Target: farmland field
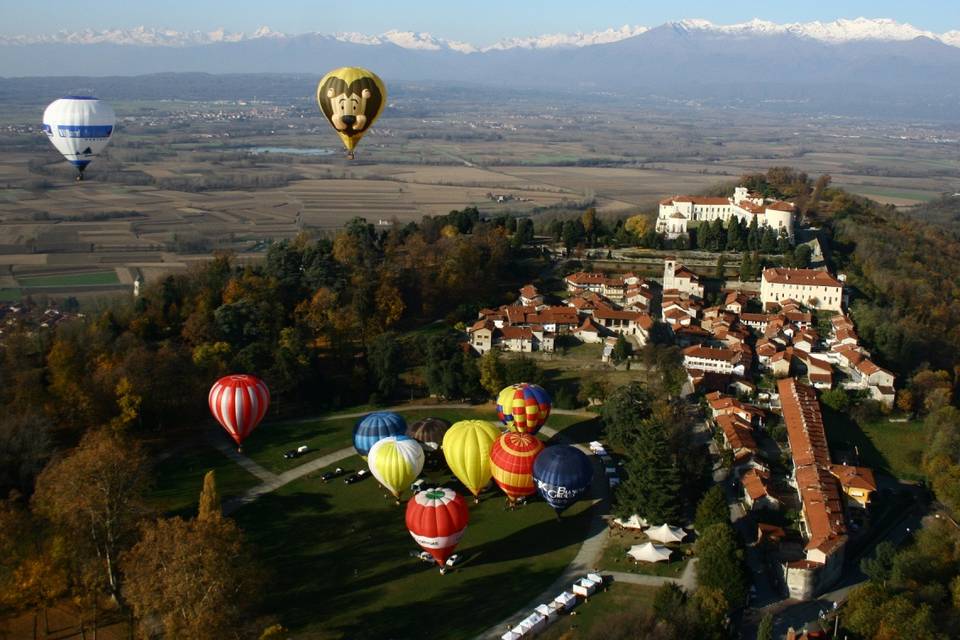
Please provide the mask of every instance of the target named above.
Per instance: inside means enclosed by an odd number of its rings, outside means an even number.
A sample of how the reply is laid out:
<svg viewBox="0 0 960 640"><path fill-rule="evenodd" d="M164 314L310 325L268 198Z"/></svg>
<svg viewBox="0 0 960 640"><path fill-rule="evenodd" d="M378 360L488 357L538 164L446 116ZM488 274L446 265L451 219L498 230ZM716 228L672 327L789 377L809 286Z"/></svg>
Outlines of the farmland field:
<svg viewBox="0 0 960 640"><path fill-rule="evenodd" d="M0 274L15 276L18 284L0 283L3 298L14 298L20 286L51 286L50 295L63 295L86 279L73 273L117 271L120 280L92 279L78 296L128 290L136 276L149 282L226 249L245 262L260 260L270 242L302 233L328 234L358 215L384 228L474 205L485 214L533 215L535 220L577 213L590 204L608 218L653 212L663 196L700 193L713 185L777 165L790 165L814 175L829 173L835 185L905 208L960 188L960 157L946 140L957 137L947 124L860 121L852 118L784 117L748 111L626 104L557 106L552 97L526 93L510 99L508 108L492 105L465 89L447 97L402 91L361 145L356 162L347 162L312 102L305 98L258 96L258 107L243 101L115 101L122 125L107 151L90 166L85 183L74 182L72 172L34 127L43 105L13 100L4 110L2 138L6 151L0 162Z"/></svg>

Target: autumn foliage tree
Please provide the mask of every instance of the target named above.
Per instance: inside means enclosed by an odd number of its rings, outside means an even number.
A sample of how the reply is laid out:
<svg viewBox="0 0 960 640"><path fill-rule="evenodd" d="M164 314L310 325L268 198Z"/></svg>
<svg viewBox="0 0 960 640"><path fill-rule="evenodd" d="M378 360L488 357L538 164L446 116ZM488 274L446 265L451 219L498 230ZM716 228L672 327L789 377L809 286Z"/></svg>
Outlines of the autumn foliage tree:
<svg viewBox="0 0 960 640"><path fill-rule="evenodd" d="M152 637L159 625L167 638L216 639L236 636L247 620L261 583L260 574L249 554L241 531L232 520L223 516L214 471L205 474L197 518L188 521L178 517L142 523L140 539L122 558L122 570L125 579L123 593L134 612L141 637Z"/></svg>
<svg viewBox="0 0 960 640"><path fill-rule="evenodd" d="M143 495L148 483L147 460L140 446L120 432L101 428L86 433L77 447L66 455L50 463L38 477L32 503L34 511L47 520L70 541L70 550L81 569L77 573L87 575L115 599L120 593L120 580L117 565L120 553L133 544L138 520L144 512Z"/></svg>

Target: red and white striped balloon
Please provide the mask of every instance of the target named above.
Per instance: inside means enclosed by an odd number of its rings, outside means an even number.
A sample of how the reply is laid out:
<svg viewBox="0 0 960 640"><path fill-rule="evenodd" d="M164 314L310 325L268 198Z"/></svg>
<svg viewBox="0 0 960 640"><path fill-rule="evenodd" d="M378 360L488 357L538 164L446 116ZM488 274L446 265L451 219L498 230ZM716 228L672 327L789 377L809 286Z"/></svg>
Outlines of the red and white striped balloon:
<svg viewBox="0 0 960 640"><path fill-rule="evenodd" d="M212 387L208 396L208 402L211 413L238 445L256 428L266 413L269 406L270 396L268 388L263 381L251 375L242 374L225 376L217 381Z"/></svg>
<svg viewBox="0 0 960 640"><path fill-rule="evenodd" d="M422 490L408 501L405 518L407 527L412 537L422 548L430 553L442 569L462 537L469 521L469 513L465 499L452 489L441 487Z"/></svg>

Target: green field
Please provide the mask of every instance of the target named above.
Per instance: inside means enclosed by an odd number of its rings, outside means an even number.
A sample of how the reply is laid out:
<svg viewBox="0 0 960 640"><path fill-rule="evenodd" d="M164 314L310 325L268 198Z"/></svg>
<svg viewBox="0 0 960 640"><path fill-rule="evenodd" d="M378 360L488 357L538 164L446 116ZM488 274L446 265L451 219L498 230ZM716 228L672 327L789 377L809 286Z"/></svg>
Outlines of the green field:
<svg viewBox="0 0 960 640"><path fill-rule="evenodd" d="M20 300L22 296L22 292L20 289L12 288L0 288L0 301L9 302L14 302Z"/></svg>
<svg viewBox="0 0 960 640"><path fill-rule="evenodd" d="M186 514L196 509L205 473L210 470L215 470L218 489L223 499L239 495L258 484L259 480L209 445L203 442L176 453L156 465L153 476L158 479L149 496L150 504L159 511L170 513Z"/></svg>
<svg viewBox="0 0 960 640"><path fill-rule="evenodd" d="M458 639L473 636L515 612L551 582L573 558L587 528L592 508L585 502L573 506L559 522L545 502L534 501L517 511L506 512L499 491L488 491L476 507L470 500L470 524L457 550L466 558L457 569L442 577L437 569L408 555L419 549L408 534L403 519L404 510L386 497L373 479L348 486L339 480L326 484L318 480L319 473L289 484L234 513L270 575L263 606L266 611L279 612L282 623L300 638L405 638ZM364 464L357 456L339 464L354 470Z"/></svg>
<svg viewBox="0 0 960 640"><path fill-rule="evenodd" d="M879 473L905 479L918 480L924 477L920 464L926 440L926 435L921 421L891 422L885 417L870 423L858 424L846 415L834 412L825 406L823 409L826 433L831 449L849 449L857 448L861 463Z"/></svg>
<svg viewBox="0 0 960 640"><path fill-rule="evenodd" d="M542 633L537 636L544 640L570 640L586 636L595 626L615 616L652 608L654 597L658 588L615 582L590 598L587 602L583 602L574 609L576 615L563 615Z"/></svg>
<svg viewBox="0 0 960 640"><path fill-rule="evenodd" d="M18 283L24 287L62 287L92 285L101 285L120 284L115 271L101 271L78 273L51 275L25 276L17 278Z"/></svg>
<svg viewBox="0 0 960 640"><path fill-rule="evenodd" d="M330 415L329 419L320 418L262 424L244 444L244 454L262 466L276 473L281 473L318 457L352 445L352 429L361 418L355 417L338 418ZM461 409L437 409L406 411L398 411L410 424L426 417L437 417L453 422L469 419L497 420L494 408L491 404L478 407L466 405ZM554 415L549 418L547 425L555 429L562 430L585 421L584 416ZM596 437L598 425L593 421L591 430L581 426L573 434L573 442L586 442ZM283 452L301 445L307 445L311 452L294 460L283 459Z"/></svg>

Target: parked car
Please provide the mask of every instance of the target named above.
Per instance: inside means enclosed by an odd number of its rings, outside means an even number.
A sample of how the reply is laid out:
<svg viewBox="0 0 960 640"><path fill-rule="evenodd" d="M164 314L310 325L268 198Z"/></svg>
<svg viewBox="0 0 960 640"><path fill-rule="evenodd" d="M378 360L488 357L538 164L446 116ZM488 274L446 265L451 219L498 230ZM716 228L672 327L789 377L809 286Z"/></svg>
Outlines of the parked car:
<svg viewBox="0 0 960 640"><path fill-rule="evenodd" d="M410 486L410 491L415 494L423 490L426 480L421 478L413 482Z"/></svg>
<svg viewBox="0 0 960 640"><path fill-rule="evenodd" d="M309 447L306 445L302 445L298 447L298 448L286 451L282 456L286 459L292 459L297 458L303 455L309 451Z"/></svg>
<svg viewBox="0 0 960 640"><path fill-rule="evenodd" d="M463 556L455 553L448 558L445 564L448 567L453 567L458 564L463 560Z"/></svg>
<svg viewBox="0 0 960 640"><path fill-rule="evenodd" d="M349 476L345 478L344 482L347 484L352 484L364 479L371 474L368 469L362 469L356 473Z"/></svg>
<svg viewBox="0 0 960 640"><path fill-rule="evenodd" d="M344 469L340 467L336 467L333 471L322 474L321 479L325 483L331 480L344 474Z"/></svg>

